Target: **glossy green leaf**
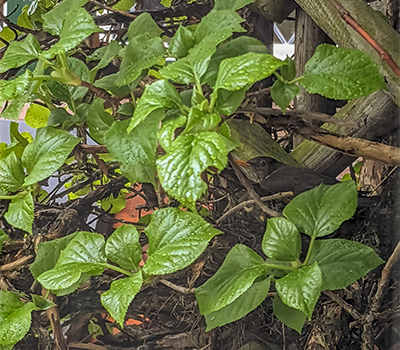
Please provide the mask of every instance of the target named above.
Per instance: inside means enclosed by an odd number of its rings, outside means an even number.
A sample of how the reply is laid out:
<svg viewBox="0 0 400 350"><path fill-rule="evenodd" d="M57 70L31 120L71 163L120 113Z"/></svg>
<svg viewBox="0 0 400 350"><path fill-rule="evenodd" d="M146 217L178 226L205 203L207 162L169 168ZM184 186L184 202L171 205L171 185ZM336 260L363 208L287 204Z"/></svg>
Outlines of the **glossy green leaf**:
<svg viewBox="0 0 400 350"><path fill-rule="evenodd" d="M219 310L228 305L245 293L252 285L256 278L265 274L267 269L262 258L255 252L246 246L238 244L233 247L226 257L223 263L217 272L206 282L201 286L196 289L196 296L199 306L201 314L209 314L215 311Z"/></svg>
<svg viewBox="0 0 400 350"><path fill-rule="evenodd" d="M132 183L139 182L147 182L154 183L155 179L155 167L157 140L158 125L164 114L161 110L153 113L147 118L146 123L142 123L135 128L129 135L127 131L130 120L120 121L114 121L110 129L105 135L105 143L110 153L117 161L121 162L121 171Z"/></svg>
<svg viewBox="0 0 400 350"><path fill-rule="evenodd" d="M23 338L29 330L31 323L31 311L35 310L35 305L30 302L25 304L19 300L18 295L12 292L6 291L0 291L0 347L5 347L9 346L11 347Z"/></svg>
<svg viewBox="0 0 400 350"><path fill-rule="evenodd" d="M225 122L220 126L219 131L220 136L223 138L223 139L225 143L227 151L229 152L240 146L240 144L232 138L231 131L229 125Z"/></svg>
<svg viewBox="0 0 400 350"><path fill-rule="evenodd" d="M209 86L214 86L216 81L220 64L224 59L236 57L250 52L265 54L267 54L267 48L262 42L255 38L246 36L241 36L220 45L215 53L212 57L207 71L204 76L204 80Z"/></svg>
<svg viewBox="0 0 400 350"><path fill-rule="evenodd" d="M221 62L215 87L215 91L221 88L231 91L239 90L269 76L278 68L284 64L284 62L268 54L259 54L251 52L240 56L226 59Z"/></svg>
<svg viewBox="0 0 400 350"><path fill-rule="evenodd" d="M36 38L32 34L28 34L26 38L22 41L12 41L0 61L0 73L6 72L7 70L20 67L25 64L32 60L37 59L41 51L40 45Z"/></svg>
<svg viewBox="0 0 400 350"><path fill-rule="evenodd" d="M104 110L104 100L100 99L101 98L96 98L89 107L89 111L87 119L87 123L89 130L91 138L100 144L105 144L105 134L110 128L114 120L113 116L109 113Z"/></svg>
<svg viewBox="0 0 400 350"><path fill-rule="evenodd" d="M216 105L217 110L222 114L229 116L236 112L242 103L244 99L247 88L241 90L235 91L229 91L222 89L219 90Z"/></svg>
<svg viewBox="0 0 400 350"><path fill-rule="evenodd" d="M330 234L340 227L343 221L350 219L353 215L357 206L357 191L355 183L351 180L331 186L322 184L315 188L305 192L297 196L287 205L283 211L283 215L295 224L300 232L304 233L312 237L321 237Z"/></svg>
<svg viewBox="0 0 400 350"><path fill-rule="evenodd" d="M35 306L38 310L46 310L52 307L55 307L56 305L53 301L46 299L41 296L36 294L31 294L32 300Z"/></svg>
<svg viewBox="0 0 400 350"><path fill-rule="evenodd" d="M8 105L6 109L1 112L0 116L5 119L12 119L16 120L20 117L22 109L28 101L29 97L29 95L26 91L11 101Z"/></svg>
<svg viewBox="0 0 400 350"><path fill-rule="evenodd" d="M195 107L191 107L187 120L187 124L183 134L195 134L199 133L203 131L215 131L217 127L221 121L220 115L216 113L207 113Z"/></svg>
<svg viewBox="0 0 400 350"><path fill-rule="evenodd" d="M246 291L231 303L216 311L204 315L207 325L206 333L207 332L213 329L235 321L245 316L259 306L264 300L266 298L269 291L270 283L270 279L265 279L260 281L255 281L247 291Z"/></svg>
<svg viewBox="0 0 400 350"><path fill-rule="evenodd" d="M300 91L299 85L284 83L280 80L276 80L271 88L271 96L274 102L279 106L284 114L287 107L288 107L290 103L294 98Z"/></svg>
<svg viewBox="0 0 400 350"><path fill-rule="evenodd" d="M209 242L213 237L222 233L222 232L214 228L197 214L182 211L176 208L165 208L153 212L150 224L146 227L145 232L149 240L148 258L144 267L144 273L151 275L165 275L182 269L193 263L203 252L206 248Z"/></svg>
<svg viewBox="0 0 400 350"><path fill-rule="evenodd" d="M30 6L28 5L26 5L22 7L21 13L18 17L17 21L17 25L22 26L20 27L31 29L31 30L35 29L32 23L32 21L29 17L28 12Z"/></svg>
<svg viewBox="0 0 400 350"><path fill-rule="evenodd" d="M275 294L273 302L273 310L274 314L278 319L281 322L287 326L295 330L296 330L300 335L304 324L307 318L307 315L301 311L295 309L290 307L283 303L279 295L280 294Z"/></svg>
<svg viewBox="0 0 400 350"><path fill-rule="evenodd" d="M167 154L159 158L157 162L157 171L161 184L168 194L188 204L193 204L205 191L208 188L201 178L201 173L211 166L213 166L220 170L224 169L227 163L227 152L225 143L221 136L212 132L202 132L196 135L180 135L172 144Z"/></svg>
<svg viewBox="0 0 400 350"><path fill-rule="evenodd" d="M69 243L65 249L61 251L59 258L54 268L41 274L37 279L46 289L54 290L67 288L77 282L80 278L82 273L86 273L90 275L98 275L102 273L105 267L107 260L105 254L105 244L104 237L100 234L85 232L79 232Z"/></svg>
<svg viewBox="0 0 400 350"><path fill-rule="evenodd" d="M235 11L231 10L218 10L214 9L209 12L207 16L203 17L195 32L195 39L198 44L205 38L217 38L218 42L222 42L223 41L231 36L233 32L245 32L246 30L242 28L241 24L245 20L239 16Z"/></svg>
<svg viewBox="0 0 400 350"><path fill-rule="evenodd" d="M238 10L247 5L254 2L254 0L215 0L215 4L214 9L219 10Z"/></svg>
<svg viewBox="0 0 400 350"><path fill-rule="evenodd" d="M136 37L140 36L144 36L144 38L150 38L159 37L164 31L158 26L149 13L146 12L139 15L129 26L127 34L128 36L128 41L130 41Z"/></svg>
<svg viewBox="0 0 400 350"><path fill-rule="evenodd" d="M159 80L151 85L146 87L145 91L139 101L128 129L128 133L132 130L152 112L159 109L181 109L182 103L180 96L173 85L166 80Z"/></svg>
<svg viewBox="0 0 400 350"><path fill-rule="evenodd" d="M47 51L43 52L44 57L49 58L53 58L57 54L65 52L74 48L79 44L86 38L93 33L101 31L99 27L95 24L92 17L84 8L79 8L73 11L71 10L66 14L60 33L60 40L55 44Z"/></svg>
<svg viewBox="0 0 400 350"><path fill-rule="evenodd" d="M288 64L281 67L280 74L284 80L289 81L293 80L296 76L296 69L294 60L289 57L286 57L285 62Z"/></svg>
<svg viewBox="0 0 400 350"><path fill-rule="evenodd" d="M42 15L44 22L43 26L45 30L46 30L55 36L61 34L63 26L63 23L69 12L73 12L77 10L88 2L88 0L70 0L66 1L62 1L50 11Z"/></svg>
<svg viewBox="0 0 400 350"><path fill-rule="evenodd" d="M10 80L0 80L0 103L7 100L12 100L25 93L29 84L31 75L31 71L26 71L25 73L18 77L14 79ZM1 117L3 117L3 113L1 113Z"/></svg>
<svg viewBox="0 0 400 350"><path fill-rule="evenodd" d="M130 89L128 85L122 86L120 87L115 84L118 74L118 73L114 74L107 75L95 81L94 84L95 86L106 90L111 92L114 95L119 97L123 97L129 95Z"/></svg>
<svg viewBox="0 0 400 350"><path fill-rule="evenodd" d="M100 61L95 67L90 70L92 71L96 71L104 68L116 57L119 52L121 48L121 47L117 41L113 40L108 44L108 45L97 50L95 51L99 51L102 50L101 53Z"/></svg>
<svg viewBox="0 0 400 350"><path fill-rule="evenodd" d="M62 250L64 250L70 242L78 233L73 233L73 234L57 239L50 241L39 243L37 250L35 261L30 265L30 270L34 278L38 278L43 272L50 270L56 265L57 261Z"/></svg>
<svg viewBox="0 0 400 350"><path fill-rule="evenodd" d="M49 117L47 122L47 126L61 126L62 130L67 130L76 123L83 122L77 114L70 114L65 110L67 109L58 107L54 109L53 109Z"/></svg>
<svg viewBox="0 0 400 350"><path fill-rule="evenodd" d="M267 227L263 238L262 245L263 252L270 258L280 261L295 261L299 259L301 250L301 237L295 225L287 219L280 217L276 218L272 218L267 220Z"/></svg>
<svg viewBox="0 0 400 350"><path fill-rule="evenodd" d="M21 164L21 160L18 158L14 152L13 152L0 160L0 188L6 191L15 192L21 188L25 178L25 175Z"/></svg>
<svg viewBox="0 0 400 350"><path fill-rule="evenodd" d="M186 57L190 49L195 46L194 31L189 28L183 26L179 26L179 27L170 41L168 49L169 53L174 57L179 58Z"/></svg>
<svg viewBox="0 0 400 350"><path fill-rule="evenodd" d="M133 104L128 102L128 103L121 104L123 105L118 109L117 113L119 113L125 115L132 116L134 112L134 108Z"/></svg>
<svg viewBox="0 0 400 350"><path fill-rule="evenodd" d="M343 239L330 239L328 240L320 240L315 242L310 259L310 264L317 262L322 274L322 285L321 290L332 290L344 288L353 283L384 262L375 252L373 249L360 243Z"/></svg>
<svg viewBox="0 0 400 350"><path fill-rule="evenodd" d="M113 6L111 7L114 9L121 11L128 11L135 5L136 1L137 0L121 0Z"/></svg>
<svg viewBox="0 0 400 350"><path fill-rule="evenodd" d="M32 226L34 219L34 206L32 194L29 191L25 196L21 198L13 199L9 205L7 213L3 214L8 223L13 226L20 229L32 234Z"/></svg>
<svg viewBox="0 0 400 350"><path fill-rule="evenodd" d="M31 127L36 129L44 127L47 125L48 119L51 113L49 109L38 104L34 103L32 103L26 113L25 117L25 121L27 125Z"/></svg>
<svg viewBox="0 0 400 350"><path fill-rule="evenodd" d="M142 250L141 246L139 242L139 234L135 226L129 225L122 225L116 229L106 242L105 252L108 259L117 264L124 269L128 270L135 270L138 266L142 258Z"/></svg>
<svg viewBox="0 0 400 350"><path fill-rule="evenodd" d="M275 285L281 299L286 305L302 312L310 319L316 304L319 298L322 282L322 276L321 271L317 263L315 263L309 266L305 266L295 271L290 273L276 281Z"/></svg>
<svg viewBox="0 0 400 350"><path fill-rule="evenodd" d="M62 130L45 127L38 130L35 140L25 148L22 157L22 161L27 170L28 174L25 180L25 185L30 185L42 180L53 174L65 161L75 146L79 143L80 139L76 138L67 132Z"/></svg>
<svg viewBox="0 0 400 350"><path fill-rule="evenodd" d="M5 40L6 42L10 42L14 40L16 36L16 35L13 30L12 30L8 27L3 27L1 31L0 32L0 38ZM0 43L0 48L1 48L5 46L5 43L1 42Z"/></svg>
<svg viewBox="0 0 400 350"><path fill-rule="evenodd" d="M380 89L386 89L386 85L377 65L369 55L358 50L346 48L339 48L333 45L325 44L318 46L314 54L306 64L304 74L302 78L299 82L305 88L308 93L317 93L325 97L333 99L345 100L352 99L368 95L373 92Z"/></svg>
<svg viewBox="0 0 400 350"><path fill-rule="evenodd" d="M187 117L180 114L167 117L162 121L162 126L158 134L158 139L160 144L166 152L168 151L172 143L175 138L175 130L185 125Z"/></svg>
<svg viewBox="0 0 400 350"><path fill-rule="evenodd" d="M137 273L133 275L133 276L117 280L111 283L109 290L101 294L101 302L103 306L121 327L123 327L124 319L129 306L133 299L140 290L143 283L142 273Z"/></svg>
<svg viewBox="0 0 400 350"><path fill-rule="evenodd" d="M120 86L127 85L139 77L143 70L151 67L159 62L163 57L165 53L165 48L161 38L156 37L145 40L140 36L132 39L126 47L120 51L120 55L122 58L120 69L117 75L116 85Z"/></svg>
<svg viewBox="0 0 400 350"><path fill-rule="evenodd" d="M185 57L169 64L159 71L164 78L170 79L177 83L188 84L196 82L200 82L202 77L208 69L208 66L212 56L216 50L217 41L206 38L189 51L189 54Z"/></svg>

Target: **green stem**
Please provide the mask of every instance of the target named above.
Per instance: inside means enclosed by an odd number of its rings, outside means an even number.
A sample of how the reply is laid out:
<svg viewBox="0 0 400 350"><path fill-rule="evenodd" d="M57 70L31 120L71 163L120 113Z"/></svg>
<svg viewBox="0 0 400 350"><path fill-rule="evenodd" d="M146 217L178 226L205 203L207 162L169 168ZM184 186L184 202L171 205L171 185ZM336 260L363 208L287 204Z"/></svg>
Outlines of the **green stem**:
<svg viewBox="0 0 400 350"><path fill-rule="evenodd" d="M181 111L183 114L188 113L190 112L190 108L187 106L183 104L181 110Z"/></svg>
<svg viewBox="0 0 400 350"><path fill-rule="evenodd" d="M310 259L314 243L315 243L316 238L316 234L314 232L311 238L310 244L308 248L307 254L304 262L303 265L307 265Z"/></svg>
<svg viewBox="0 0 400 350"><path fill-rule="evenodd" d="M201 84L199 83L201 82L196 79L195 84L197 89L200 94L204 97Z"/></svg>
<svg viewBox="0 0 400 350"><path fill-rule="evenodd" d="M302 80L304 77L305 76L301 76L299 77L298 77L288 82L288 84L293 84L297 82Z"/></svg>
<svg viewBox="0 0 400 350"><path fill-rule="evenodd" d="M217 94L215 96L211 96L211 99L209 107L209 111L212 112L214 108L216 101L218 97Z"/></svg>
<svg viewBox="0 0 400 350"><path fill-rule="evenodd" d="M38 59L42 62L45 63L50 66L54 66L54 64L45 58L41 56L40 55Z"/></svg>
<svg viewBox="0 0 400 350"><path fill-rule="evenodd" d="M14 195L6 195L0 196L0 200L10 200L22 198L29 192L26 190L23 191L18 193Z"/></svg>
<svg viewBox="0 0 400 350"><path fill-rule="evenodd" d="M284 83L285 83L285 79L278 73L277 72L276 70L273 74L279 79L277 80L279 80Z"/></svg>
<svg viewBox="0 0 400 350"><path fill-rule="evenodd" d="M128 271L117 266L115 266L107 263L106 262L105 267L116 271L126 275L130 277L134 275L134 274Z"/></svg>
<svg viewBox="0 0 400 350"><path fill-rule="evenodd" d="M60 81L60 78L51 76L49 75L37 75L39 76L35 76L30 79L33 80L41 81L45 80L56 81Z"/></svg>
<svg viewBox="0 0 400 350"><path fill-rule="evenodd" d="M295 271L299 269L295 267L293 267L283 265L273 264L265 264L268 268L279 269L289 271Z"/></svg>

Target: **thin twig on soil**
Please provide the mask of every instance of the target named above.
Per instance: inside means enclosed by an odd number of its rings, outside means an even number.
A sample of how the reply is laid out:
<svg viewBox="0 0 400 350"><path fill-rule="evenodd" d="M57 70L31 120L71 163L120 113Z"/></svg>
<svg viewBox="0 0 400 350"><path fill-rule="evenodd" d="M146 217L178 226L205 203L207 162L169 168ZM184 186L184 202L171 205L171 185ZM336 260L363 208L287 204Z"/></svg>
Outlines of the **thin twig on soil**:
<svg viewBox="0 0 400 350"><path fill-rule="evenodd" d="M195 292L195 289L193 288L187 288L180 286L177 285L169 281L164 279L160 279L159 282L167 286L172 289L185 294L191 294Z"/></svg>
<svg viewBox="0 0 400 350"><path fill-rule="evenodd" d="M16 269L27 264L30 259L33 258L33 255L28 255L10 263L0 266L0 272L9 271L15 270Z"/></svg>

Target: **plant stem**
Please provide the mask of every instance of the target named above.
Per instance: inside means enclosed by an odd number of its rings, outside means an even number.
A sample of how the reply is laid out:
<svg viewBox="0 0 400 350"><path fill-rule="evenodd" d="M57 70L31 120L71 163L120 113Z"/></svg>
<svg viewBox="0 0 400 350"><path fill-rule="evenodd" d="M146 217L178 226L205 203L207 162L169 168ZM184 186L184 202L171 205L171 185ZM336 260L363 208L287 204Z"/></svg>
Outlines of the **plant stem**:
<svg viewBox="0 0 400 350"><path fill-rule="evenodd" d="M105 266L105 267L116 271L124 274L130 277L134 275L134 274L128 271L117 266L106 263Z"/></svg>
<svg viewBox="0 0 400 350"><path fill-rule="evenodd" d="M279 80L284 83L285 83L285 79L278 73L277 72L276 70L273 74L279 79L277 80Z"/></svg>
<svg viewBox="0 0 400 350"><path fill-rule="evenodd" d="M26 190L23 191L18 193L14 195L5 195L1 196L0 194L0 200L10 200L22 198L29 192Z"/></svg>
<svg viewBox="0 0 400 350"><path fill-rule="evenodd" d="M304 76L299 76L301 77L298 77L288 82L288 84L293 84L297 82L302 80Z"/></svg>
<svg viewBox="0 0 400 350"><path fill-rule="evenodd" d="M295 267L286 266L284 265L272 264L266 264L264 265L268 267L269 268L273 268L289 271L295 271L299 269Z"/></svg>
<svg viewBox="0 0 400 350"><path fill-rule="evenodd" d="M213 96L211 94L211 99L209 107L209 111L212 112L215 105L216 101L218 97L217 95Z"/></svg>
<svg viewBox="0 0 400 350"><path fill-rule="evenodd" d="M307 265L311 256L312 251L314 243L316 239L316 235L313 231L313 234L311 238L310 244L308 248L307 254L304 262L303 265Z"/></svg>

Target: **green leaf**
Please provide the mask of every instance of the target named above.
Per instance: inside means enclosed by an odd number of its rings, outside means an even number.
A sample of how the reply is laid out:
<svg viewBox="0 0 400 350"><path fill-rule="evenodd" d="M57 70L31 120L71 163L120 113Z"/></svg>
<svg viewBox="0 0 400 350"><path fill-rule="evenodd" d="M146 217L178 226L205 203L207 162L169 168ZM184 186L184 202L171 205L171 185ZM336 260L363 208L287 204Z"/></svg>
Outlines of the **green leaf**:
<svg viewBox="0 0 400 350"><path fill-rule="evenodd" d="M284 62L268 54L259 54L251 52L240 56L226 59L221 62L215 87L215 91L221 88L231 91L239 90L269 76L278 68L284 64Z"/></svg>
<svg viewBox="0 0 400 350"><path fill-rule="evenodd" d="M182 103L180 96L173 85L166 80L159 80L151 85L146 87L145 91L139 101L128 129L128 132L130 132L142 121L152 112L159 109L181 109Z"/></svg>
<svg viewBox="0 0 400 350"><path fill-rule="evenodd" d="M215 4L214 9L219 10L238 10L247 5L254 2L254 0L215 0Z"/></svg>
<svg viewBox="0 0 400 350"><path fill-rule="evenodd" d="M314 54L305 66L305 71L302 78L299 82L303 85L308 93L317 93L325 97L333 99L346 100L368 95L373 92L380 89L386 89L386 85L382 76L379 72L377 65L369 55L358 50L346 48L339 48L332 45L324 44L318 46Z"/></svg>
<svg viewBox="0 0 400 350"><path fill-rule="evenodd" d="M329 234L339 228L343 221L350 219L353 215L357 206L357 191L355 183L351 180L331 186L322 184L315 188L305 192L297 196L287 205L283 211L283 215L295 224L300 232L304 233L312 237L321 237Z"/></svg>
<svg viewBox="0 0 400 350"><path fill-rule="evenodd" d="M201 173L211 166L213 166L220 170L224 169L227 163L227 152L225 142L220 135L213 132L202 132L196 135L180 135L172 144L167 154L161 157L157 161L157 171L161 184L168 194L188 204L193 204L205 191L208 188L201 178Z"/></svg>
<svg viewBox="0 0 400 350"><path fill-rule="evenodd" d="M143 283L142 273L137 273L133 275L133 276L117 280L112 282L109 290L101 294L101 302L103 306L114 320L123 328L124 319L129 306L133 299L140 290Z"/></svg>
<svg viewBox="0 0 400 350"><path fill-rule="evenodd" d="M245 32L246 30L242 28L241 24L245 20L239 16L235 11L231 10L218 10L214 9L209 12L207 16L203 17L195 32L195 38L197 43L199 43L205 38L209 39L213 38L217 40L217 43L223 41L231 36L233 32Z"/></svg>
<svg viewBox="0 0 400 350"><path fill-rule="evenodd" d="M77 123L82 122L82 121L78 115L76 114L73 115L68 113L65 108L62 108L58 107L54 109L53 110L50 115L47 122L47 126L61 126L62 130L67 130L71 127Z"/></svg>
<svg viewBox="0 0 400 350"><path fill-rule="evenodd" d="M41 16L44 21L43 28L55 36L60 34L62 30L63 23L69 12L73 12L77 10L88 2L88 0L70 0L66 1L63 1L59 3L50 11Z"/></svg>
<svg viewBox="0 0 400 350"><path fill-rule="evenodd" d="M193 48L189 52L188 56L169 64L160 70L160 74L165 78L173 80L175 82L183 84L188 84L201 81L202 76L206 73L210 61L212 56L216 50L217 41L206 38Z"/></svg>
<svg viewBox="0 0 400 350"><path fill-rule="evenodd" d="M46 178L53 174L65 161L75 146L79 143L80 139L76 138L65 131L49 127L38 129L38 130L35 140L25 148L22 157L22 161L27 170L28 175L25 179L25 185L27 186L33 184Z"/></svg>
<svg viewBox="0 0 400 350"><path fill-rule="evenodd" d="M93 33L102 31L94 22L92 17L84 8L79 8L73 11L71 9L66 15L61 30L60 35L60 40L55 44L47 51L43 51L43 56L47 58L53 58L57 54L65 52L74 48L79 44L86 38Z"/></svg>
<svg viewBox="0 0 400 350"><path fill-rule="evenodd" d="M0 38L5 40L6 42L10 42L14 40L16 38L16 34L8 27L3 27L3 28L0 32ZM1 42L0 43L0 48L4 47L5 45L5 43Z"/></svg>
<svg viewBox="0 0 400 350"><path fill-rule="evenodd" d="M289 57L286 57L285 61L283 61L287 63L287 65L283 65L281 68L280 73L283 79L287 81L290 81L294 79L296 75L296 69L295 65L294 60Z"/></svg>
<svg viewBox="0 0 400 350"><path fill-rule="evenodd" d="M220 135L223 139L225 143L227 151L229 152L236 148L240 146L240 144L233 139L231 135L231 131L229 125L225 122L220 126L219 131Z"/></svg>
<svg viewBox="0 0 400 350"><path fill-rule="evenodd" d="M105 251L107 258L113 262L117 264L124 269L128 270L136 270L139 264L142 259L142 250L141 246L139 242L139 235L136 228L131 225L122 225L116 229L106 242Z"/></svg>
<svg viewBox="0 0 400 350"><path fill-rule="evenodd" d="M101 199L100 204L103 210L107 211L110 214L114 214L119 212L126 207L126 200L125 193L121 192L120 192L118 196L115 199L112 195L107 199L102 200Z"/></svg>
<svg viewBox="0 0 400 350"><path fill-rule="evenodd" d="M25 64L32 60L37 59L41 51L40 45L36 38L32 34L28 34L26 38L22 41L15 41L11 42L4 55L0 61L0 73L6 72L7 70L20 67Z"/></svg>
<svg viewBox="0 0 400 350"><path fill-rule="evenodd" d="M4 216L8 223L13 226L20 229L32 234L32 226L34 219L34 206L32 194L29 191L25 196L21 198L13 199L9 205L7 213L6 212Z"/></svg>
<svg viewBox="0 0 400 350"><path fill-rule="evenodd" d="M271 88L271 96L274 102L279 106L283 113L284 113L286 109L294 98L300 91L299 85L284 83L280 80L276 80Z"/></svg>
<svg viewBox="0 0 400 350"><path fill-rule="evenodd" d="M6 291L0 291L0 346L9 346L11 347L23 338L29 330L31 323L31 311L35 310L35 305L30 302L26 304L20 301L18 295L12 292Z"/></svg>
<svg viewBox="0 0 400 350"><path fill-rule="evenodd" d="M218 94L218 98L216 103L216 107L218 111L222 114L229 116L236 112L242 103L244 99L247 88L241 90L235 91L228 91L224 89L220 89Z"/></svg>
<svg viewBox="0 0 400 350"><path fill-rule="evenodd" d="M295 261L299 259L301 248L301 237L295 225L287 219L280 217L276 218L272 218L267 220L267 227L263 238L262 245L263 252L270 258L280 261Z"/></svg>
<svg viewBox="0 0 400 350"><path fill-rule="evenodd" d="M320 240L315 242L310 259L310 264L317 262L322 274L322 285L321 290L332 290L344 288L353 283L384 262L375 252L373 249L360 243L342 239L330 239L328 240Z"/></svg>
<svg viewBox="0 0 400 350"><path fill-rule="evenodd" d="M6 191L15 192L21 188L25 178L25 175L21 164L21 160L18 158L14 152L13 152L0 160L0 188Z"/></svg>
<svg viewBox="0 0 400 350"><path fill-rule="evenodd" d="M178 30L176 31L174 36L171 38L168 49L169 53L174 57L179 58L186 57L190 49L195 46L194 31L189 28L183 26L179 26Z"/></svg>
<svg viewBox="0 0 400 350"><path fill-rule="evenodd" d="M141 36L145 37L146 39L143 38L140 40L146 40L147 38L151 38L158 37L163 33L163 30L158 26L149 13L146 12L139 15L129 26L127 34L128 36L128 41L130 41L136 37Z"/></svg>
<svg viewBox="0 0 400 350"><path fill-rule="evenodd" d="M241 36L220 45L214 55L212 57L208 69L203 78L206 83L211 86L214 86L216 81L220 64L224 59L236 57L250 52L266 54L267 52L267 48L262 42L255 38L246 36Z"/></svg>
<svg viewBox="0 0 400 350"><path fill-rule="evenodd" d="M39 295L33 294L31 294L33 303L38 310L46 310L52 307L55 307L56 305L53 301L46 299Z"/></svg>
<svg viewBox="0 0 400 350"><path fill-rule="evenodd" d="M100 99L101 98L96 98L90 106L89 108L87 122L91 138L100 144L105 144L105 134L110 128L114 120L113 116L109 113L104 110L104 100Z"/></svg>
<svg viewBox="0 0 400 350"><path fill-rule="evenodd" d="M226 257L223 263L217 272L205 283L196 289L196 296L199 306L201 314L207 314L219 310L233 302L250 288L257 277L264 275L267 269L262 258L255 252L246 246L238 244L233 247Z"/></svg>
<svg viewBox="0 0 400 350"><path fill-rule="evenodd" d="M147 182L154 183L155 179L155 167L157 140L158 125L164 114L161 110L150 115L146 122L139 125L129 134L127 130L130 123L130 119L123 121L114 121L110 129L105 135L105 143L110 153L117 161L121 162L121 171L132 183L139 182Z"/></svg>
<svg viewBox="0 0 400 350"><path fill-rule="evenodd" d="M100 61L95 67L91 69L92 72L101 69L105 68L118 54L121 48L121 47L118 42L119 41L112 40L108 45L97 50L95 52L93 55L98 51L102 50L101 53L101 57Z"/></svg>
<svg viewBox="0 0 400 350"><path fill-rule="evenodd" d="M0 252L3 246L4 242L10 242L11 240L8 236L4 231L0 229Z"/></svg>
<svg viewBox="0 0 400 350"><path fill-rule="evenodd" d="M85 232L79 232L71 241L64 250L61 251L59 258L54 268L41 274L37 279L46 289L53 290L65 289L76 283L80 279L81 274L85 273L92 276L101 274L104 270L107 260L105 254L105 244L104 237L100 234Z"/></svg>
<svg viewBox="0 0 400 350"><path fill-rule="evenodd" d="M134 108L133 104L128 102L121 105L117 112L118 113L125 115L132 116L134 112Z"/></svg>
<svg viewBox="0 0 400 350"><path fill-rule="evenodd" d="M220 115L216 113L207 113L195 107L191 107L189 113L186 127L182 134L195 134L199 133L203 131L215 131L217 127L221 121Z"/></svg>
<svg viewBox="0 0 400 350"><path fill-rule="evenodd" d="M174 115L167 117L162 121L162 125L161 129L158 134L158 139L160 144L167 153L172 143L175 138L175 130L185 125L187 117L183 115L179 114L178 115Z"/></svg>
<svg viewBox="0 0 400 350"><path fill-rule="evenodd" d="M30 267L30 270L34 278L36 279L44 272L50 270L55 266L60 254L67 246L70 242L78 233L74 233L65 237L57 239L50 241L39 243L37 250L36 259Z"/></svg>
<svg viewBox="0 0 400 350"><path fill-rule="evenodd" d="M122 0L117 3L117 4L112 7L115 9L121 11L128 11L133 7L136 2L136 0Z"/></svg>
<svg viewBox="0 0 400 350"><path fill-rule="evenodd" d="M307 315L309 319L310 319L320 294L322 279L321 271L317 263L315 263L309 266L305 266L293 272L291 272L285 276L277 280L275 284L280 297L285 304L290 307L298 310Z"/></svg>
<svg viewBox="0 0 400 350"><path fill-rule="evenodd" d="M162 39L158 37L156 37L144 40L145 39L141 36L132 39L127 46L119 52L122 59L119 71L117 75L116 85L120 86L127 85L139 77L143 70L151 67L159 62L163 57L165 53L165 48Z"/></svg>
<svg viewBox="0 0 400 350"><path fill-rule="evenodd" d="M265 279L260 281L255 281L251 287L231 303L216 311L204 315L206 320L207 326L206 332L207 332L213 329L235 321L245 316L259 306L264 300L266 298L269 291L270 283L270 279Z"/></svg>
<svg viewBox="0 0 400 350"><path fill-rule="evenodd" d="M167 208L156 210L151 216L151 223L146 227L145 232L149 240L148 258L144 267L145 273L151 275L162 275L172 273L188 266L194 262L203 252L206 248L209 242L213 237L222 233L222 232L214 228L202 218L198 215L190 212L185 212L175 208Z"/></svg>
<svg viewBox="0 0 400 350"><path fill-rule="evenodd" d="M30 82L31 72L26 70L25 73L16 78L12 80L0 80L0 103L7 100L11 100L15 99L26 92L28 86ZM1 113L1 117L5 117L2 115L5 113ZM14 119L18 119L18 116L15 118Z"/></svg>
<svg viewBox="0 0 400 350"><path fill-rule="evenodd" d="M119 97L123 97L129 95L130 91L130 89L128 85L122 86L123 87L118 87L115 82L117 78L118 74L116 73L117 74L113 74L107 75L95 81L94 84L95 86L106 90L111 92L114 95ZM130 84L131 85L134 83Z"/></svg>
<svg viewBox="0 0 400 350"><path fill-rule="evenodd" d="M29 17L28 12L30 6L28 5L26 5L22 7L21 14L20 14L17 19L17 25L19 25L19 26L33 30L34 28L32 21Z"/></svg>
<svg viewBox="0 0 400 350"><path fill-rule="evenodd" d="M300 335L305 322L307 318L306 314L300 311L290 307L284 304L279 296L279 294L275 294L273 302L273 310L274 314L278 319L280 321L284 324L292 329L296 330Z"/></svg>
<svg viewBox="0 0 400 350"><path fill-rule="evenodd" d="M34 103L32 103L27 111L26 115L25 116L25 121L27 125L36 129L47 126L48 119L51 113L49 109L38 104Z"/></svg>

